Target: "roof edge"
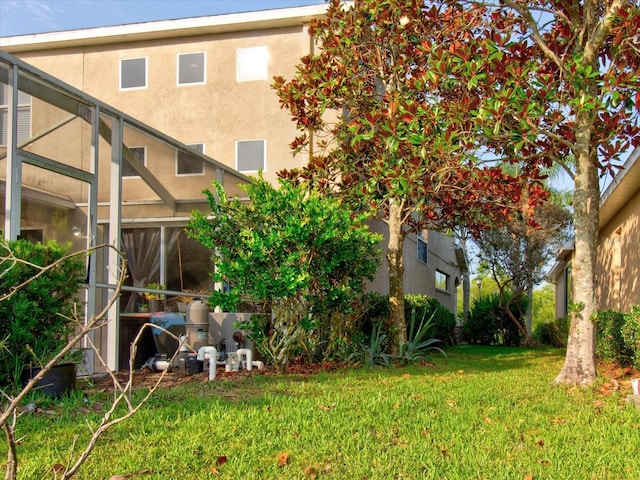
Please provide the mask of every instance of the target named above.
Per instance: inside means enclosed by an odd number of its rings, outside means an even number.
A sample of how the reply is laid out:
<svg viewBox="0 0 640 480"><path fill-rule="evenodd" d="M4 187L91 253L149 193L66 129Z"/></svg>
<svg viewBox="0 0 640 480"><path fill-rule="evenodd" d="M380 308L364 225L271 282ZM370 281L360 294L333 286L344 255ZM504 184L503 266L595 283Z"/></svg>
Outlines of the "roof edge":
<svg viewBox="0 0 640 480"><path fill-rule="evenodd" d="M0 48L10 53L61 48L150 40L164 38L210 34L261 29L277 28L300 25L325 14L328 7L326 3L315 5L205 16L167 20L162 20L110 26L97 27L4 37L0 37Z"/></svg>

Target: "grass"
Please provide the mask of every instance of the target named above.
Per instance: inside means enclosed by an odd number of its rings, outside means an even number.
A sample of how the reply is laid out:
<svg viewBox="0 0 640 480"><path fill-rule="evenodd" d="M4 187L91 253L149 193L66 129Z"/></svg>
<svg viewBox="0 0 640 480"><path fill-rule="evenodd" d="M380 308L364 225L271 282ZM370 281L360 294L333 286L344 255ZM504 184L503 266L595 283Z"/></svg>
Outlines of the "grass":
<svg viewBox="0 0 640 480"><path fill-rule="evenodd" d="M563 352L556 350L459 347L448 350L448 357L432 356L434 365L389 369L348 369L311 375L254 375L232 380L219 377L215 382L197 381L159 392L137 416L105 434L87 463L81 469L77 479L107 479L114 475L130 475L132 479L334 479L602 479L640 478L640 412L626 405L626 388L611 392L600 385L591 389L571 389L549 385L562 366ZM53 478L50 467L67 461L71 440L78 435L78 446L88 437L85 421L96 421L108 400L98 395L84 399L79 395L51 408L56 414L25 415L20 419L18 435L26 435L17 450L21 460L19 479Z"/></svg>

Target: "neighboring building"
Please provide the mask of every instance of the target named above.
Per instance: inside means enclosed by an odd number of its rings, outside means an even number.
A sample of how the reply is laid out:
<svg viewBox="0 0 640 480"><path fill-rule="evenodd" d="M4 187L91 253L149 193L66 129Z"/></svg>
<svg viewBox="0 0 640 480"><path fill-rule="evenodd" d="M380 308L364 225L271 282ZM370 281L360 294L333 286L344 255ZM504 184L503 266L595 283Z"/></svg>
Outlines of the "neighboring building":
<svg viewBox="0 0 640 480"><path fill-rule="evenodd" d="M596 256L596 280L598 300L598 311L612 310L629 312L632 306L640 303L640 148L636 148L601 196L599 227ZM556 317L567 317L570 302L571 280L571 263L573 255L573 242L569 242L564 245L548 278L556 285Z"/></svg>
<svg viewBox="0 0 640 480"><path fill-rule="evenodd" d="M278 98L271 86L273 76L293 77L298 60L315 49L305 27L312 18L325 14L326 4L303 7L203 17L1 38L0 48L23 61L192 148L196 154L174 148L141 134L135 127L123 131L122 204L122 248L131 257L129 286L136 288L153 281L165 284L169 291L196 290L209 286L207 252L181 232L192 209L207 209L202 192L220 172L237 173L238 184L259 171L273 183L280 169L304 166L308 158L301 154L293 158L289 145L297 133L288 113L280 108ZM61 98L51 103L21 90L17 103L18 145L49 130L50 134L24 145L23 150L61 162L69 161L77 168L90 169L90 133L87 126L74 121ZM456 314L456 289L460 276L451 238L432 231L419 236L410 236L405 243L405 282L407 293L429 293ZM33 208L23 208L21 235L39 239L57 238L55 230L71 231L70 225L85 227L89 193L75 182L62 181L54 175L45 176L30 167L22 175L23 186L64 204L74 215L60 214L54 229L36 201ZM98 241L110 239L109 224L113 225L112 201L109 196L110 169L108 160L99 165L100 196L97 209ZM8 102L5 95L0 97L0 145L6 144ZM385 263L370 288L383 293L389 292ZM137 294L126 293L122 302L121 311L132 311ZM101 135L114 126L112 117L101 118ZM228 180L225 187L231 195L240 192ZM382 223L373 228L385 232Z"/></svg>

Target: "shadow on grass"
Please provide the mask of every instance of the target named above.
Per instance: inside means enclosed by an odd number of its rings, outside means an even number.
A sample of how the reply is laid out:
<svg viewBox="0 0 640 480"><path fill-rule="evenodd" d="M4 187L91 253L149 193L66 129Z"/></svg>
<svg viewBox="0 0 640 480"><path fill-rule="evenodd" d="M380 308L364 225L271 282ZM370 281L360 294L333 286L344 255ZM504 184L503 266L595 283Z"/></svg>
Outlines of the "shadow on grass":
<svg viewBox="0 0 640 480"><path fill-rule="evenodd" d="M454 371L461 369L468 373L496 372L519 369L526 369L545 365L562 363L566 350L547 347L537 347L533 348L521 347L503 347L472 345L462 345L446 348L447 358L432 357L437 371Z"/></svg>

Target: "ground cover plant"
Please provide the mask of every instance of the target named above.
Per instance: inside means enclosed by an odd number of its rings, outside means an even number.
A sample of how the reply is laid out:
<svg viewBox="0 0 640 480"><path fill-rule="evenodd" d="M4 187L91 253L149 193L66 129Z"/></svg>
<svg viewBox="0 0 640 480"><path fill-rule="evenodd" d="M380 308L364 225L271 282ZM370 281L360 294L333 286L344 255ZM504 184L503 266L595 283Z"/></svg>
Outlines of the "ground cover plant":
<svg viewBox="0 0 640 480"><path fill-rule="evenodd" d="M232 478L258 479L349 478L386 479L595 479L639 478L640 464L637 448L640 437L640 413L624 403L630 390L628 376L608 380L602 371L600 383L591 389L549 386L563 361L564 350L460 346L447 349L447 357L433 355L431 363L392 368L340 368L311 373L230 375L209 383L197 375L192 381L158 392L131 421L107 431L77 476L77 480L115 477L149 480L175 478L205 479ZM97 422L109 400L95 387L59 404L39 404L35 413L25 414L20 425L22 438L19 448L22 458L20 478L55 478L51 470L69 456L67 439L77 435L80 443L86 435L85 421Z"/></svg>

